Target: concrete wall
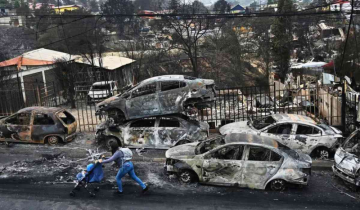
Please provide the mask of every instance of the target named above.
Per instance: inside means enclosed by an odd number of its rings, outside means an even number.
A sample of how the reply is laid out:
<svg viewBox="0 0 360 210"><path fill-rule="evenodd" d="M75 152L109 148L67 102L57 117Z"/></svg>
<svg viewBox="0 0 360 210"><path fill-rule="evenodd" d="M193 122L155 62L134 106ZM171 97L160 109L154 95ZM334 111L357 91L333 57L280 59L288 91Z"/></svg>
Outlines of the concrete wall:
<svg viewBox="0 0 360 210"><path fill-rule="evenodd" d="M325 90L321 88L319 88L318 95L318 106L320 114L322 118L327 119L330 125L339 126L341 126L341 107L342 105L340 101L340 97L333 96L330 94Z"/></svg>

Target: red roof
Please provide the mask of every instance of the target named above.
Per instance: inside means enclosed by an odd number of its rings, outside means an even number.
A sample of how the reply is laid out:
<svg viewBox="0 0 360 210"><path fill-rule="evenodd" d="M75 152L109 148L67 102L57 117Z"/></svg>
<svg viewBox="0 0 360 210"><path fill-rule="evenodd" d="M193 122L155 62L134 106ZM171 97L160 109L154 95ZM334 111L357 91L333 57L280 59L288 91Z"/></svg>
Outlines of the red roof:
<svg viewBox="0 0 360 210"><path fill-rule="evenodd" d="M48 65L50 65L56 63L53 61L48 61L40 60L25 58L21 56L18 56L18 57L8 60L1 62L0 63L0 67L13 66L18 66L18 68L19 68L24 65L29 66Z"/></svg>

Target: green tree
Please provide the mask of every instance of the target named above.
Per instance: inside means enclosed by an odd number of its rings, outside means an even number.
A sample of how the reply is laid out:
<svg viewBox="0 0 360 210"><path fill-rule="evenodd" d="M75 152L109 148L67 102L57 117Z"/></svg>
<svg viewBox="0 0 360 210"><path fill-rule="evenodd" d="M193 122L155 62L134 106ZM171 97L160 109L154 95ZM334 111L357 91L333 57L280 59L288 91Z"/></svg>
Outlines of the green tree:
<svg viewBox="0 0 360 210"><path fill-rule="evenodd" d="M230 10L230 6L226 0L218 0L214 5L214 6L213 10L217 13L224 14L225 12L229 12Z"/></svg>
<svg viewBox="0 0 360 210"><path fill-rule="evenodd" d="M17 0L14 2L14 8L17 8L15 9L20 8L20 2Z"/></svg>
<svg viewBox="0 0 360 210"><path fill-rule="evenodd" d="M5 7L5 6L9 6L9 2L6 0L0 0L0 6Z"/></svg>
<svg viewBox="0 0 360 210"><path fill-rule="evenodd" d="M278 70L280 78L281 78L282 82L285 80L285 77L289 70L290 65L291 45L293 37L292 35L293 29L292 31L293 25L292 18L288 16L278 16L275 20L272 30L272 34L274 35L273 42L273 51L274 63ZM293 11L293 4L292 0L280 0L278 4L278 13L281 14L288 13Z"/></svg>

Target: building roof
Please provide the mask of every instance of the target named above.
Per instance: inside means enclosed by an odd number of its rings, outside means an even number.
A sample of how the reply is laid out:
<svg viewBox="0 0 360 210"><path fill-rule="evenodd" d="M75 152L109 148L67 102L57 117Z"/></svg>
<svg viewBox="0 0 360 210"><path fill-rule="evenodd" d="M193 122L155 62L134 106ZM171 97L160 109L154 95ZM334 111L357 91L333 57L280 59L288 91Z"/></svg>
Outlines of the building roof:
<svg viewBox="0 0 360 210"><path fill-rule="evenodd" d="M231 133L227 135L226 134L225 141L227 143L238 143L236 142L251 143L256 144L269 146L271 147L278 148L278 143L277 141L272 139L272 138L261 136L254 134L236 133Z"/></svg>
<svg viewBox="0 0 360 210"><path fill-rule="evenodd" d="M231 10L231 11L238 10L245 10L242 6L238 4L239 5L234 6Z"/></svg>
<svg viewBox="0 0 360 210"><path fill-rule="evenodd" d="M64 5L62 6L58 6L60 7L55 6L54 9L59 9L73 7L81 7L77 5Z"/></svg>
<svg viewBox="0 0 360 210"><path fill-rule="evenodd" d="M14 66L17 65L18 67L25 66L32 66L49 65L54 64L57 60L61 59L70 60L75 58L78 56L72 56L69 54L57 51L42 48L27 52L19 56L12 59L1 62L0 63L0 67Z"/></svg>
<svg viewBox="0 0 360 210"><path fill-rule="evenodd" d="M315 124L317 123L312 119L309 117L301 115L289 114L273 114L272 117L278 122L301 122Z"/></svg>
<svg viewBox="0 0 360 210"><path fill-rule="evenodd" d="M94 58L94 66L104 68L109 70L113 70L121 67L132 63L136 61L134 60L129 58L117 56L106 56L101 58L102 65L99 64L99 58ZM81 63L91 65L91 64L88 60L82 59L77 59L76 61L77 63Z"/></svg>

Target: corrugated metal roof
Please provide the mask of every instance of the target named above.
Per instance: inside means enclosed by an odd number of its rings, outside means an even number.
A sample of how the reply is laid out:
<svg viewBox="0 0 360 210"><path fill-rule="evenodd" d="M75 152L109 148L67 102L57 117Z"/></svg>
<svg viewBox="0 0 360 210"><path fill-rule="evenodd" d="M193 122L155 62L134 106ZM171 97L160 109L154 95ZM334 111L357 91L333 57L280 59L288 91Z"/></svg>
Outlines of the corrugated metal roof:
<svg viewBox="0 0 360 210"><path fill-rule="evenodd" d="M101 67L109 70L113 70L121 67L132 63L136 61L134 60L129 58L117 56L105 56L107 57L102 57L101 62L102 62L102 66L100 66L99 62L99 58L94 58L94 66L99 67ZM82 59L78 58L80 59L76 59L76 62L90 65L92 64L87 60Z"/></svg>
<svg viewBox="0 0 360 210"><path fill-rule="evenodd" d="M15 66L15 65L19 67L24 66L33 66L50 65L55 63L56 61L61 59L68 60L77 58L79 56L72 56L69 54L57 51L42 48L39 49L31 51L25 53L20 56L1 62L0 63L0 67Z"/></svg>

